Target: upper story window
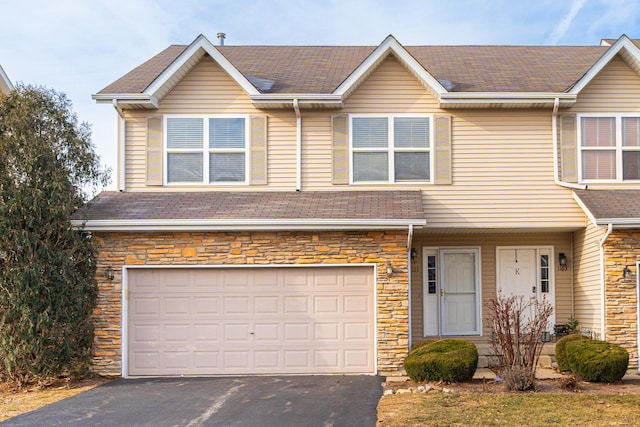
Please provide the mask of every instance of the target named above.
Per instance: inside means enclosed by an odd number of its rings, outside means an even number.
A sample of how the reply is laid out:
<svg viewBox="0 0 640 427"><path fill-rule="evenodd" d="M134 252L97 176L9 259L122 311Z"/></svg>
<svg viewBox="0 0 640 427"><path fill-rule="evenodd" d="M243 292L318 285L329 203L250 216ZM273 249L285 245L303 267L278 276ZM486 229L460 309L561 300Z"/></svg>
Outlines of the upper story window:
<svg viewBox="0 0 640 427"><path fill-rule="evenodd" d="M431 121L429 116L381 116L375 115L359 116L351 116L351 134L350 138L351 160L351 182L356 183L390 183L413 182L431 182L432 161L431 146Z"/></svg>
<svg viewBox="0 0 640 427"><path fill-rule="evenodd" d="M615 182L640 180L640 117L623 116L617 115L615 116L584 116L580 118L580 144L581 180L586 181L594 180Z"/></svg>
<svg viewBox="0 0 640 427"><path fill-rule="evenodd" d="M166 154L166 183L171 184L196 184L247 183L247 176L248 120L244 117L206 116L195 117L191 116L167 116L166 121L166 140L165 144Z"/></svg>

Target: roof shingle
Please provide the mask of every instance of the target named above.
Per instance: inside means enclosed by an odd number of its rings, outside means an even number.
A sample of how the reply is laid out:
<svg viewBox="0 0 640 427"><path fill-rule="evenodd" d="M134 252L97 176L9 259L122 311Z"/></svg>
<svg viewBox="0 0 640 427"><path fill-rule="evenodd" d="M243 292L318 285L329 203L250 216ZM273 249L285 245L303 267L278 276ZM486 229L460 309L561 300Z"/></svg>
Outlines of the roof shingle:
<svg viewBox="0 0 640 427"><path fill-rule="evenodd" d="M576 195L597 220L606 219L636 219L640 220L640 190L573 190Z"/></svg>
<svg viewBox="0 0 640 427"><path fill-rule="evenodd" d="M424 220L421 191L334 191L332 192L158 192L142 193L120 192L103 192L73 216L75 220L100 221L153 220L245 220L249 223L272 219L303 219L392 220Z"/></svg>
<svg viewBox="0 0 640 427"><path fill-rule="evenodd" d="M564 92L571 88L609 48L601 46L406 46L407 51L430 73L437 79L453 82L453 92ZM267 93L281 93L330 94L373 52L375 46L227 46L215 46L246 78L254 77L276 81ZM100 94L142 93L187 47L175 45L166 49L99 92Z"/></svg>

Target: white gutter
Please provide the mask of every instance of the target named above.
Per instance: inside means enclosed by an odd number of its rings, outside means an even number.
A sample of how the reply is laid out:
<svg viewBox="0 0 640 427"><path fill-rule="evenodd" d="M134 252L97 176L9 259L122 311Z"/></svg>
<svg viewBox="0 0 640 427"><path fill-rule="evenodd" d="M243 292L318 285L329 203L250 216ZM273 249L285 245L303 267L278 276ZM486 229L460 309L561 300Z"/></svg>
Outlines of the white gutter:
<svg viewBox="0 0 640 427"><path fill-rule="evenodd" d="M411 297L412 275L412 268L411 259L412 245L413 233L414 229L411 223L408 228L407 252L408 278L408 351L411 347L412 343L412 327L411 329L412 321L411 323L412 316L411 305L412 307Z"/></svg>
<svg viewBox="0 0 640 427"><path fill-rule="evenodd" d="M301 177L302 161L302 120L299 105L297 98L293 100L293 108L295 112L296 116L296 191L301 191L302 189Z"/></svg>
<svg viewBox="0 0 640 427"><path fill-rule="evenodd" d="M568 183L560 180L559 172L558 157L558 149L559 149L557 133L557 118L559 105L560 101L559 97L556 97L554 103L552 115L552 134L553 156L553 161L554 181L557 185L562 186L567 188L578 189L587 189L587 186L578 184Z"/></svg>
<svg viewBox="0 0 640 427"><path fill-rule="evenodd" d="M125 168L125 151L126 123L123 111L118 104L118 99L113 99L112 103L119 116L119 130L118 143L119 141L118 150L118 189L121 193L125 191L125 181L126 177Z"/></svg>
<svg viewBox="0 0 640 427"><path fill-rule="evenodd" d="M600 251L601 273L601 335L600 339L604 341L606 338L605 329L606 325L605 321L606 317L605 291L606 279L604 251L604 245L606 241L611 233L613 228L613 224L609 223L607 227L607 231L599 243Z"/></svg>
<svg viewBox="0 0 640 427"><path fill-rule="evenodd" d="M193 220L151 219L144 220L71 220L72 226L81 227L89 231L193 231L197 230L206 231L229 230L233 231L242 230L354 230L405 229L409 226L421 226L426 225L426 220L421 219L409 220L368 219L280 219L260 220L260 223L252 223L248 219L208 220Z"/></svg>

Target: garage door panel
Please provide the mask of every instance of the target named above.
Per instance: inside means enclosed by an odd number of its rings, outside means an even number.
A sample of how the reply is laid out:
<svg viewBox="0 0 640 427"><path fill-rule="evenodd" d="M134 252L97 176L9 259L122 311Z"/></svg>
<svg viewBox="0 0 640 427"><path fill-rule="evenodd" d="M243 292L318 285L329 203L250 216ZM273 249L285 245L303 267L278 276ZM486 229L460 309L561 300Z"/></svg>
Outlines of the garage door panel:
<svg viewBox="0 0 640 427"><path fill-rule="evenodd" d="M220 312L219 306L220 302L220 297L213 297L198 295L200 296L194 296L193 301L193 315L197 317L208 317L218 315Z"/></svg>
<svg viewBox="0 0 640 427"><path fill-rule="evenodd" d="M331 296L318 296L314 298L314 314L339 314L339 302L340 296L333 295Z"/></svg>
<svg viewBox="0 0 640 427"><path fill-rule="evenodd" d="M207 344L216 345L220 343L219 324L215 323L210 323L206 324L193 324L194 340L199 346Z"/></svg>
<svg viewBox="0 0 640 427"><path fill-rule="evenodd" d="M309 314L309 297L305 296L284 296L284 314Z"/></svg>
<svg viewBox="0 0 640 427"><path fill-rule="evenodd" d="M250 296L236 296L232 297L223 297L224 315L241 315L246 316L251 312L250 307Z"/></svg>
<svg viewBox="0 0 640 427"><path fill-rule="evenodd" d="M162 299L162 303L164 314L171 316L188 316L192 313L191 304L191 300L189 297L179 296L173 296Z"/></svg>
<svg viewBox="0 0 640 427"><path fill-rule="evenodd" d="M196 375L276 373L306 374L374 372L374 302L373 269L364 267L294 267L290 268L219 268L129 269L128 358L128 375Z"/></svg>
<svg viewBox="0 0 640 427"><path fill-rule="evenodd" d="M308 323L284 323L284 336L285 342L295 342L308 341L310 338L310 329L311 325Z"/></svg>
<svg viewBox="0 0 640 427"><path fill-rule="evenodd" d="M256 296L253 298L254 306L254 314L262 315L267 314L281 314L280 301L280 297L274 296Z"/></svg>

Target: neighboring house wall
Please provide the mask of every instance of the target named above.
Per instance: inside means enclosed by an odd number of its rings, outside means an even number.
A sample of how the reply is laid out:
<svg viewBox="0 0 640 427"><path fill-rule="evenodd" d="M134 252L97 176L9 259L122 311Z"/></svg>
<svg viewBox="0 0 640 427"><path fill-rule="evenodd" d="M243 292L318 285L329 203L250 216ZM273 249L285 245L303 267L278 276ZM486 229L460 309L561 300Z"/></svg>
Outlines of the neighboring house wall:
<svg viewBox="0 0 640 427"><path fill-rule="evenodd" d="M120 273L122 265L227 265L231 266L260 265L366 264L377 265L376 291L377 313L377 327L376 334L378 375L403 374L403 362L408 350L408 342L407 235L407 231L302 232L210 232L95 233L96 247L99 253L97 277L100 294L95 314L96 330L96 345L93 369L101 375L120 375L122 356L121 314L122 302L122 279ZM106 272L110 266L116 273L114 281L105 280ZM393 266L393 275L387 276L387 266Z"/></svg>
<svg viewBox="0 0 640 427"><path fill-rule="evenodd" d="M606 340L623 346L630 353L630 366L638 367L638 316L637 309L638 305L636 264L640 258L640 230L614 230L606 241L604 250L606 271L605 286L605 294L606 314L605 318ZM632 271L626 279L624 276L623 271L626 266Z"/></svg>
<svg viewBox="0 0 640 427"><path fill-rule="evenodd" d="M601 322L602 306L601 273L600 250L600 242L606 232L606 228L597 227L589 220L584 228L574 232L573 251L574 260L568 260L574 269L574 316L579 322L579 329L584 330L595 331L597 337L602 338Z"/></svg>
<svg viewBox="0 0 640 427"><path fill-rule="evenodd" d="M424 339L423 328L423 276L422 247L481 247L482 305L483 337L490 337L492 332L485 303L496 296L496 246L552 246L554 250L553 254L555 269L553 273L555 277L555 323L566 323L572 311L572 287L570 270L562 271L558 270L557 261L558 253L563 252L567 254L571 254L571 233L516 233L512 234L497 233L477 235L445 234L421 235L414 238L413 245L418 251L417 262L413 265L411 273L411 315L412 341Z"/></svg>

